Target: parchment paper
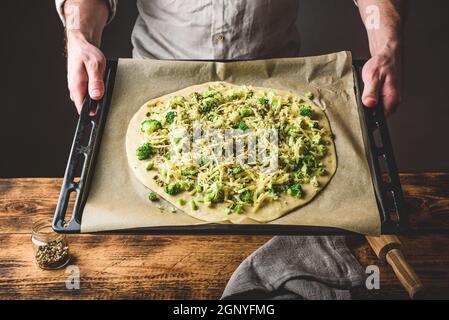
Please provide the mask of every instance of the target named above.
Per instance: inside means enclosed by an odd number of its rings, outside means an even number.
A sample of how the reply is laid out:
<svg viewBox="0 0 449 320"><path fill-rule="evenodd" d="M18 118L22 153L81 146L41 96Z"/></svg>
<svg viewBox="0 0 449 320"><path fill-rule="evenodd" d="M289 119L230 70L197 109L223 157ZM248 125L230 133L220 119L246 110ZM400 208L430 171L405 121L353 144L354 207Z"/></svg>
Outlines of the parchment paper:
<svg viewBox="0 0 449 320"><path fill-rule="evenodd" d="M276 88L301 93L308 91L314 92L321 105L326 106L326 111L335 137L338 165L336 173L328 185L311 203L269 223L273 224L306 225L336 227L364 234L375 235L380 234L380 220L368 166L364 153L364 148L355 97L352 69L352 58L350 52L341 52L333 54L312 57L276 59L227 63L123 59L119 60L112 100L103 136L95 172L89 196L84 210L81 227L82 232L106 231L140 227L205 224L179 210L172 212L169 204L161 200L159 204L150 202L147 198L149 190L136 180L128 165L125 150L125 135L130 119L139 108L150 99L193 85L211 81L226 81L232 83Z"/></svg>

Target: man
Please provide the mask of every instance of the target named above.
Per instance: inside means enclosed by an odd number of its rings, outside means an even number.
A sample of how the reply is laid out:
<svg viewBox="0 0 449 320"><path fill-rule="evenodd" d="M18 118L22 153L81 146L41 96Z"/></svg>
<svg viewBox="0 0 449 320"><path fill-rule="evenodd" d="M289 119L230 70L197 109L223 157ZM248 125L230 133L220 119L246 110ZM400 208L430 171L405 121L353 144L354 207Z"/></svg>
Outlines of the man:
<svg viewBox="0 0 449 320"><path fill-rule="evenodd" d="M140 58L232 60L237 59L257 59L278 57L297 56L300 48L299 35L295 27L299 0L140 0L136 0L139 13L132 35L133 56ZM264 298L346 299L350 297L349 287L361 284L363 271L340 237L275 237L243 261L230 280L221 298L253 298L262 292ZM68 80L70 95L79 112L86 92L94 99L100 99L104 93L103 75L105 68L105 57L99 49L103 28L114 16L117 0L56 0L61 18L66 21ZM357 4L366 27L372 57L363 68L363 80L365 84L363 103L369 108L381 101L387 114L394 111L400 100L400 45L401 21L399 0L358 0ZM279 291L277 286L281 280L285 282Z"/></svg>
<svg viewBox="0 0 449 320"><path fill-rule="evenodd" d="M216 59L220 60L273 58L297 55L299 50L299 36L295 26L299 0L235 0L231 1L219 0L136 0L139 13L132 35L133 56L138 58L175 59ZM56 4L61 17L66 24L68 76L68 84L71 98L79 112L86 92L94 99L100 99L104 93L103 75L106 60L99 48L104 27L114 17L117 0L56 0ZM378 101L383 103L386 115L394 112L400 100L401 56L401 0L358 0L357 3L368 34L371 57L364 67L363 72L364 90L362 100L367 107L374 107ZM376 23L376 18L380 18L380 23Z"/></svg>

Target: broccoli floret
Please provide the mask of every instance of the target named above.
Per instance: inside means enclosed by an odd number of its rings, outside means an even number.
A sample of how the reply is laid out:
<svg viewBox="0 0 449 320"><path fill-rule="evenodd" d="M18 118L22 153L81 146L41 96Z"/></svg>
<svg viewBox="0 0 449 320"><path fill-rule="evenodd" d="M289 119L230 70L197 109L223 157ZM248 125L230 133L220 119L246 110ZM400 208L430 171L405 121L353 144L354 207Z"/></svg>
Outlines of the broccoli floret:
<svg viewBox="0 0 449 320"><path fill-rule="evenodd" d="M209 163L209 159L205 156L201 156L198 160L197 162L200 167L207 165Z"/></svg>
<svg viewBox="0 0 449 320"><path fill-rule="evenodd" d="M273 195L277 195L281 193L284 189L284 186L280 184L273 184L271 188L270 187L269 192L273 194Z"/></svg>
<svg viewBox="0 0 449 320"><path fill-rule="evenodd" d="M327 150L326 146L322 145L318 145L316 148L316 150L317 152L320 157L324 157L326 154Z"/></svg>
<svg viewBox="0 0 449 320"><path fill-rule="evenodd" d="M240 194L240 200L241 200L246 203L248 203L252 201L253 197L253 192L249 190L248 190L244 191L244 192Z"/></svg>
<svg viewBox="0 0 449 320"><path fill-rule="evenodd" d="M215 90L210 90L203 92L202 96L205 98L212 97L213 97L218 94L219 94L219 92Z"/></svg>
<svg viewBox="0 0 449 320"><path fill-rule="evenodd" d="M202 97L198 92L194 92L192 95L192 101L198 103L201 101Z"/></svg>
<svg viewBox="0 0 449 320"><path fill-rule="evenodd" d="M251 116L253 113L253 111L249 108L244 108L246 107L242 108L239 111L241 117Z"/></svg>
<svg viewBox="0 0 449 320"><path fill-rule="evenodd" d="M301 163L301 173L306 177L324 166L323 163L318 160L312 156L311 155L307 155L300 161ZM317 146L316 145L315 150L320 147L321 146ZM325 153L324 148L321 152Z"/></svg>
<svg viewBox="0 0 449 320"><path fill-rule="evenodd" d="M238 128L243 131L245 131L249 129L249 128L245 122L243 121L242 120L239 124Z"/></svg>
<svg viewBox="0 0 449 320"><path fill-rule="evenodd" d="M191 199L190 204L191 209L195 211L198 210L198 206L193 199L192 201Z"/></svg>
<svg viewBox="0 0 449 320"><path fill-rule="evenodd" d="M243 212L243 205L241 204L232 204L231 206L224 208L224 212L227 214L231 214L233 212L239 214Z"/></svg>
<svg viewBox="0 0 449 320"><path fill-rule="evenodd" d="M309 91L309 93L308 91L305 95L305 97L311 100L315 97L314 96L313 93Z"/></svg>
<svg viewBox="0 0 449 320"><path fill-rule="evenodd" d="M211 98L207 98L203 100L201 106L200 104L199 111L202 113L207 113L211 111L216 105L216 103L215 99Z"/></svg>
<svg viewBox="0 0 449 320"><path fill-rule="evenodd" d="M146 133L150 134L162 128L162 124L157 120L153 119L148 119L144 121L143 121L141 125L141 128L142 132L146 132Z"/></svg>
<svg viewBox="0 0 449 320"><path fill-rule="evenodd" d="M180 144L178 143L184 138L180 137L177 137L173 139L173 141L175 144L176 145Z"/></svg>
<svg viewBox="0 0 449 320"><path fill-rule="evenodd" d="M261 104L263 106L268 106L269 102L269 99L267 97L263 96L261 98L260 96L258 100L259 104Z"/></svg>
<svg viewBox="0 0 449 320"><path fill-rule="evenodd" d="M176 116L176 112L170 111L165 115L165 119L167 123L173 123L174 119Z"/></svg>
<svg viewBox="0 0 449 320"><path fill-rule="evenodd" d="M181 175L186 176L193 176L197 175L198 172L193 168L185 168L181 170Z"/></svg>
<svg viewBox="0 0 449 320"><path fill-rule="evenodd" d="M281 105L281 103L280 99L274 98L273 97L271 104L272 109L275 110L279 109Z"/></svg>
<svg viewBox="0 0 449 320"><path fill-rule="evenodd" d="M196 184L195 187L195 191L199 193L201 193L203 190L202 186L198 184Z"/></svg>
<svg viewBox="0 0 449 320"><path fill-rule="evenodd" d="M174 195L180 193L182 190L181 184L178 182L173 182L169 184L165 187L165 192L171 195Z"/></svg>
<svg viewBox="0 0 449 320"><path fill-rule="evenodd" d="M285 132L286 130L287 135L294 135L300 130L300 126L296 124L292 124L294 125L288 126L285 127Z"/></svg>
<svg viewBox="0 0 449 320"><path fill-rule="evenodd" d="M169 103L170 108L174 109L175 108L178 106L183 106L185 100L183 96L174 96L170 98Z"/></svg>
<svg viewBox="0 0 449 320"><path fill-rule="evenodd" d="M214 114L210 114L207 118L208 120L214 122L218 121L219 118L220 117Z"/></svg>
<svg viewBox="0 0 449 320"><path fill-rule="evenodd" d="M237 205L233 206L232 211L239 214L240 213L242 213L243 205L241 204L235 204Z"/></svg>
<svg viewBox="0 0 449 320"><path fill-rule="evenodd" d="M181 183L181 188L185 191L189 191L193 190L194 186L194 182L190 180L183 180Z"/></svg>
<svg viewBox="0 0 449 320"><path fill-rule="evenodd" d="M318 129L319 128L319 124L318 121L312 121L310 124L310 128Z"/></svg>
<svg viewBox="0 0 449 320"><path fill-rule="evenodd" d="M316 134L312 137L312 142L315 144L321 144L322 142L322 138L321 134L318 133Z"/></svg>
<svg viewBox="0 0 449 320"><path fill-rule="evenodd" d="M186 201L185 200L181 198L182 199L179 199L177 200L178 204L182 206L186 204Z"/></svg>
<svg viewBox="0 0 449 320"><path fill-rule="evenodd" d="M242 172L243 172L243 168L241 166L237 166L233 168L232 171L233 174L238 174Z"/></svg>
<svg viewBox="0 0 449 320"><path fill-rule="evenodd" d="M303 184L308 183L309 183L310 179L310 178L307 174L305 175L301 172L296 172L293 174L294 182L295 182ZM287 187L286 190L288 189Z"/></svg>
<svg viewBox="0 0 449 320"><path fill-rule="evenodd" d="M158 196L157 195L155 192L150 192L148 196L148 199L151 201L156 201L158 200Z"/></svg>
<svg viewBox="0 0 449 320"><path fill-rule="evenodd" d="M153 162L149 162L146 167L146 171L149 171L154 169L154 164Z"/></svg>
<svg viewBox="0 0 449 320"><path fill-rule="evenodd" d="M244 93L242 92L234 92L229 96L227 97L231 100L235 100L242 99L244 97Z"/></svg>
<svg viewBox="0 0 449 320"><path fill-rule="evenodd" d="M147 142L137 148L136 153L137 158L140 160L144 160L149 158L152 152L152 148L151 144Z"/></svg>
<svg viewBox="0 0 449 320"><path fill-rule="evenodd" d="M312 116L312 110L310 106L302 105L301 104L300 111L300 115L302 116L311 118Z"/></svg>
<svg viewBox="0 0 449 320"><path fill-rule="evenodd" d="M206 200L212 203L224 202L224 191L221 185L217 182L213 182L210 186L206 191Z"/></svg>
<svg viewBox="0 0 449 320"><path fill-rule="evenodd" d="M302 160L302 163L306 164L308 167L312 167L316 166L316 162L314 158L310 155L305 155Z"/></svg>
<svg viewBox="0 0 449 320"><path fill-rule="evenodd" d="M287 190L287 194L294 197L299 198L301 198L303 196L303 192L301 186L298 184L292 184Z"/></svg>
<svg viewBox="0 0 449 320"><path fill-rule="evenodd" d="M323 167L319 167L317 170L317 174L320 176L325 176L327 173L325 168Z"/></svg>

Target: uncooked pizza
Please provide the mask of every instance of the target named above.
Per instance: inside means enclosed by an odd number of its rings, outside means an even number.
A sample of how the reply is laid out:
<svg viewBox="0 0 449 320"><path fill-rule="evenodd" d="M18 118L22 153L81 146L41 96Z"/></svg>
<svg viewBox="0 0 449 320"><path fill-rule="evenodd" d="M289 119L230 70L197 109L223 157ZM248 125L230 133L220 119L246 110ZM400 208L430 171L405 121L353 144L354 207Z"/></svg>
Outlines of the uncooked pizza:
<svg viewBox="0 0 449 320"><path fill-rule="evenodd" d="M149 101L139 109L130 121L126 138L126 148L129 163L135 175L149 190L150 201L162 197L186 213L200 220L211 222L229 222L237 223L250 219L260 222L272 221L310 202L329 183L337 168L336 152L328 119L311 92L300 94L268 88L235 85L223 82L210 82L184 89Z"/></svg>

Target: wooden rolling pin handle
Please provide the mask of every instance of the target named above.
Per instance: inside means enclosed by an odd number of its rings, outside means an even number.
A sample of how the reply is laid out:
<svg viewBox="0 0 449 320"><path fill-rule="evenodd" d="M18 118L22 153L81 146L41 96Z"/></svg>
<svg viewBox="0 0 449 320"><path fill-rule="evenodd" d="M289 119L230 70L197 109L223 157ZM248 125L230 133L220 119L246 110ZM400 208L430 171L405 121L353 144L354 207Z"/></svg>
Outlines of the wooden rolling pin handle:
<svg viewBox="0 0 449 320"><path fill-rule="evenodd" d="M386 260L393 269L398 279L407 291L412 299L415 298L416 294L423 289L423 285L419 278L410 265L406 261L401 251L397 249L393 249L388 251L386 255Z"/></svg>

